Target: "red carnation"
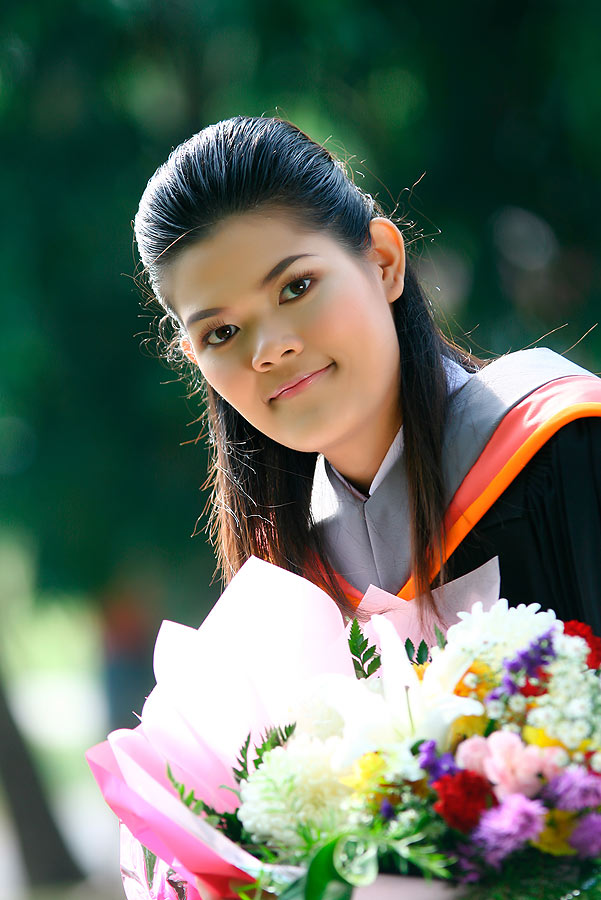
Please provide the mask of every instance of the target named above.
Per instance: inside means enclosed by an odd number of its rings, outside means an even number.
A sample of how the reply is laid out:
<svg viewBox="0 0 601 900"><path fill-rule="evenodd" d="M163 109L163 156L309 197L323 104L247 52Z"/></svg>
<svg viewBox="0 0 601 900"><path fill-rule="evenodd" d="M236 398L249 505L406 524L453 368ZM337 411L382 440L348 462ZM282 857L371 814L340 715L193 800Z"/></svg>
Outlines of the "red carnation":
<svg viewBox="0 0 601 900"><path fill-rule="evenodd" d="M576 620L571 620L564 623L564 634L572 636L578 636L585 639L589 647L589 654L587 658L587 665L594 670L601 668L601 639L594 634L590 626Z"/></svg>
<svg viewBox="0 0 601 900"><path fill-rule="evenodd" d="M471 831L478 823L482 813L487 809L497 804L491 785L486 778L479 774L468 770L461 770L454 774L445 774L431 786L437 791L439 798L434 805L434 810L453 828L465 833Z"/></svg>
<svg viewBox="0 0 601 900"><path fill-rule="evenodd" d="M546 685L550 677L541 665L536 671L535 676L539 684L533 684L531 680L527 679L525 684L519 689L521 694L526 697L540 696L546 692Z"/></svg>

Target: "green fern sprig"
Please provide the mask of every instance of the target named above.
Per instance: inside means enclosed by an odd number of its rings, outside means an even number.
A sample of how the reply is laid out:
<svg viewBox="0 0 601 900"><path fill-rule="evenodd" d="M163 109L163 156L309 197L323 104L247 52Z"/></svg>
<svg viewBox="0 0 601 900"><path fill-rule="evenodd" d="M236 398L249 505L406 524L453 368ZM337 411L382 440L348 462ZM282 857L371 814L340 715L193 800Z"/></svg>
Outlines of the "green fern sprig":
<svg viewBox="0 0 601 900"><path fill-rule="evenodd" d="M356 676L358 679L367 678L379 669L381 665L381 659L379 654L377 654L375 645L370 645L367 639L363 635L357 619L353 619L351 625L348 642L353 661Z"/></svg>

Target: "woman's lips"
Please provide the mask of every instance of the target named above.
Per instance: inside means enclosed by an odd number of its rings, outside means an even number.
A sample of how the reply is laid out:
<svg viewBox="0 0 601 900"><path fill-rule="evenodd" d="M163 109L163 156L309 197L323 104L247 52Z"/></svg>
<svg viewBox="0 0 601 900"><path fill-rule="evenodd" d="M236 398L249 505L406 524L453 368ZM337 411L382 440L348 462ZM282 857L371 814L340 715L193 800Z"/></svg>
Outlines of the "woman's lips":
<svg viewBox="0 0 601 900"><path fill-rule="evenodd" d="M333 365L333 362L323 368L300 376L291 381L287 382L276 389L269 398L269 403L276 399L282 399L294 396L304 390L316 381L328 373Z"/></svg>

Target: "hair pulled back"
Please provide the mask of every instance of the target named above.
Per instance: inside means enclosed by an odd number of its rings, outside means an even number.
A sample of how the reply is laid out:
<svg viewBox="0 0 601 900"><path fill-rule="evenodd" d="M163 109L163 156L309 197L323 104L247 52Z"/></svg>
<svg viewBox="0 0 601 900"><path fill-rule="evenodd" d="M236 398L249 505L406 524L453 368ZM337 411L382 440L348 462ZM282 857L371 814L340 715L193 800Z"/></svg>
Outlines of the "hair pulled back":
<svg viewBox="0 0 601 900"><path fill-rule="evenodd" d="M186 247L200 240L226 217L268 207L279 207L312 231L326 230L351 252L359 254L369 246L369 220L380 213L372 197L359 189L349 178L342 163L289 122L273 118L256 118L239 116L207 127L176 148L151 179L142 197L135 221L135 232L141 258L156 294L160 297L161 276L166 266Z"/></svg>
<svg viewBox="0 0 601 900"><path fill-rule="evenodd" d="M156 297L170 313L169 297L163 294L163 277L169 266L185 248L199 241L229 216L274 207L309 230L326 231L350 253L360 256L370 247L370 220L384 214L374 199L355 184L341 161L295 126L278 118L237 117L209 126L176 148L147 184L135 221L135 234L143 266ZM320 580L346 613L352 611L332 572L309 510L316 455L288 449L259 432L207 384L206 388L211 460L208 484L212 484L209 526L224 580L228 581L250 555L257 555L284 568ZM417 591L431 603L430 576L434 562L440 563L445 503L441 456L447 392L442 356L449 356L471 371L479 362L444 337L433 320L430 306L408 264L403 292L392 308L400 348L401 370L400 394L404 434L404 454L411 506L412 571Z"/></svg>

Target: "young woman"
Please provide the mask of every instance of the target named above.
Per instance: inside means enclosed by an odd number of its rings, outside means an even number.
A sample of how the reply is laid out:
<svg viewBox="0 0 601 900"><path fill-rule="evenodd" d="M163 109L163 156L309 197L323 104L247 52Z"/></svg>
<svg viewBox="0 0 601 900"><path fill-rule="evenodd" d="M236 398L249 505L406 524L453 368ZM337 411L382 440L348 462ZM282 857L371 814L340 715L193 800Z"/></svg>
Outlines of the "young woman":
<svg viewBox="0 0 601 900"><path fill-rule="evenodd" d="M561 357L541 349L510 354L486 365L441 335L407 258L401 231L349 177L343 165L294 126L278 119L237 117L206 128L176 149L148 183L135 222L136 240L152 289L176 328L171 350L182 349L206 386L212 456L212 528L225 581L253 554L322 583L348 613L371 582L407 599L419 593L424 609L432 606L431 587L471 570L499 555L503 595L513 603L537 601L564 617L586 620L601 634L601 380Z"/></svg>

